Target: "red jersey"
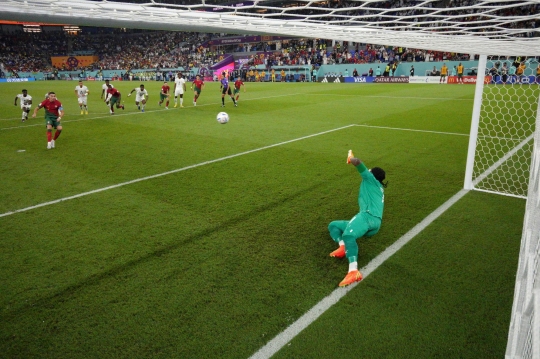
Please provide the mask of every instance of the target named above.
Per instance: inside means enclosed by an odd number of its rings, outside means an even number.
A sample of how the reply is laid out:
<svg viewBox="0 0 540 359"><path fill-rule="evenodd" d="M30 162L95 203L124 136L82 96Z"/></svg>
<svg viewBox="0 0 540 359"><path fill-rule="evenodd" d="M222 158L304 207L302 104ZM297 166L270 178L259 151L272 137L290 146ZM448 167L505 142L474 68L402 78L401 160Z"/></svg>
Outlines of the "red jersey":
<svg viewBox="0 0 540 359"><path fill-rule="evenodd" d="M161 92L164 94L168 94L170 90L170 86L166 85L163 85L161 89Z"/></svg>
<svg viewBox="0 0 540 359"><path fill-rule="evenodd" d="M39 107L41 108L41 107L45 108L46 114L47 115L53 115L57 117L59 116L59 111L63 110L62 104L57 100L52 101L52 102L48 99L47 99L40 103Z"/></svg>
<svg viewBox="0 0 540 359"><path fill-rule="evenodd" d="M197 80L197 79L193 81L194 88L195 87L201 89L203 84L205 83L201 80Z"/></svg>
<svg viewBox="0 0 540 359"><path fill-rule="evenodd" d="M235 81L234 85L236 89L240 89L241 86L244 85L243 81L239 79L236 81Z"/></svg>
<svg viewBox="0 0 540 359"><path fill-rule="evenodd" d="M111 94L113 98L114 97L120 97L121 95L119 91L115 88L111 88L107 90L107 94Z"/></svg>

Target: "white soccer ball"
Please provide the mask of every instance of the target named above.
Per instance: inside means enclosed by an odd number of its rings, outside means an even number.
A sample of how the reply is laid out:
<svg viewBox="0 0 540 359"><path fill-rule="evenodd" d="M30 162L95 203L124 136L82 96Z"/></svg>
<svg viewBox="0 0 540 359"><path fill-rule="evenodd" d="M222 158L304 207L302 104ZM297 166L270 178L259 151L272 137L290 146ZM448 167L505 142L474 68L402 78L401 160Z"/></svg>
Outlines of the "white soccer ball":
<svg viewBox="0 0 540 359"><path fill-rule="evenodd" d="M229 116L228 114L224 112L219 112L216 119L221 124L225 124L229 122Z"/></svg>

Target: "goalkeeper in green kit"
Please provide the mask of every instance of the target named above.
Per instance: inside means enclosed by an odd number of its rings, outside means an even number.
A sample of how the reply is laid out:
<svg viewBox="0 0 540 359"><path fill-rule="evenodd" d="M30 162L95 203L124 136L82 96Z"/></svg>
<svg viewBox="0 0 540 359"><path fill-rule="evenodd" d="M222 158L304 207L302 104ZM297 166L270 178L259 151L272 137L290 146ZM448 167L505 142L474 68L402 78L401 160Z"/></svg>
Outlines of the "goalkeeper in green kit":
<svg viewBox="0 0 540 359"><path fill-rule="evenodd" d="M356 240L365 235L369 237L374 235L379 231L382 220L384 205L384 189L388 184L383 182L385 178L385 171L379 167L375 167L369 170L360 159L354 157L351 150L346 162L355 166L362 178L358 200L360 208L359 213L354 216L350 221L342 220L332 221L328 227L332 239L339 244L339 248L329 254L331 257L342 258L346 256L349 262L349 272L339 284L339 286L346 286L362 280L362 275L358 268L357 260L358 258L358 247Z"/></svg>

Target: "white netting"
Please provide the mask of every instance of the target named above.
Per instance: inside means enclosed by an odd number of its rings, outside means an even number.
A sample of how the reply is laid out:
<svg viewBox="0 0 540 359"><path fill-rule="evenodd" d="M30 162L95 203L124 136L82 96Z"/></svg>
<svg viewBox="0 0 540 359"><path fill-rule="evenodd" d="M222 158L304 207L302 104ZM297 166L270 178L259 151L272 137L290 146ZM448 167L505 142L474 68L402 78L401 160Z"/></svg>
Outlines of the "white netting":
<svg viewBox="0 0 540 359"><path fill-rule="evenodd" d="M474 189L526 198L529 178L529 170L535 125L538 108L538 99L540 95L540 88L536 81L536 73L539 63L534 59L514 58L510 60L505 57L488 57L486 65L486 75L483 91L473 174Z"/></svg>
<svg viewBox="0 0 540 359"><path fill-rule="evenodd" d="M525 217L524 221L518 269L516 277L516 283L511 321L506 354L506 359L514 358L535 359L540 358L540 130L535 133L531 170ZM540 127L540 113L535 124Z"/></svg>
<svg viewBox="0 0 540 359"><path fill-rule="evenodd" d="M336 0L320 1L299 0L291 1L247 1L235 3L219 1L171 0L150 1L60 0L3 0L0 10L0 18L8 20L20 20L88 25L209 32L225 32L239 34L266 34L328 39L472 54L524 55L533 56L540 55L540 39L539 35L540 19L540 0L522 1L433 0L421 1Z"/></svg>

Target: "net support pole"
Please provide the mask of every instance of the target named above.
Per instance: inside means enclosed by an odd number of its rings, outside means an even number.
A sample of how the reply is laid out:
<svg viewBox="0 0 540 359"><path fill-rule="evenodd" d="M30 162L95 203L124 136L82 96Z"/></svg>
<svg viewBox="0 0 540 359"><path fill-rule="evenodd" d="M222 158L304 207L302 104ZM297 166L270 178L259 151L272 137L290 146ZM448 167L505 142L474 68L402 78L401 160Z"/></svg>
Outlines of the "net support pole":
<svg viewBox="0 0 540 359"><path fill-rule="evenodd" d="M477 74L473 109L471 125L470 131L468 151L465 176L464 185L464 189L469 190L473 189L473 185L472 178L474 165L476 145L478 134L478 129L481 110L485 74L487 59L487 55L480 55L479 60Z"/></svg>

